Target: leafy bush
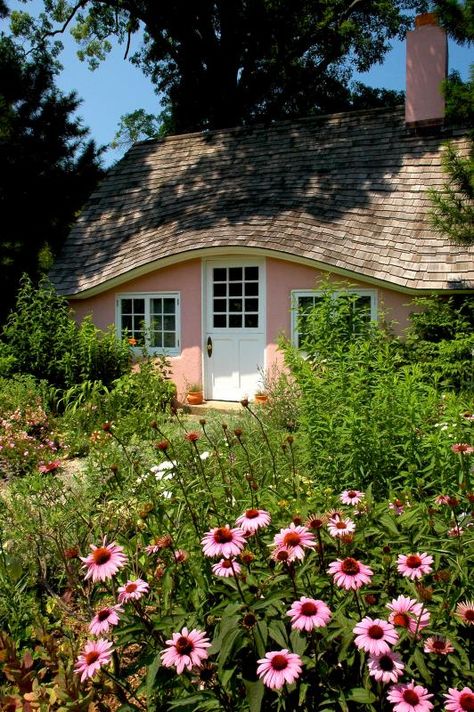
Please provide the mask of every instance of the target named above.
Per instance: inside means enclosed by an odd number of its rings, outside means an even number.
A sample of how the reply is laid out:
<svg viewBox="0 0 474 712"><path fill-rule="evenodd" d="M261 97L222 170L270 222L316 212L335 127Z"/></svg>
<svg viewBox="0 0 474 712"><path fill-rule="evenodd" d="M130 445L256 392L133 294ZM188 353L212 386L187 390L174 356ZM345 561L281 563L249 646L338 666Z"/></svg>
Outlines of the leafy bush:
<svg viewBox="0 0 474 712"><path fill-rule="evenodd" d="M463 295L456 298L429 297L420 298L415 301L420 310L411 314L405 343L407 360L419 364L428 379L436 378L444 388L459 390L474 391L474 298Z"/></svg>
<svg viewBox="0 0 474 712"><path fill-rule="evenodd" d="M398 341L388 336L382 327L367 321L352 310L352 297L343 295L335 299L333 290L327 289L321 300L305 317L303 353L288 343L283 344L286 361L301 393L301 432L307 443L307 463L312 469L317 479L334 487L356 484L365 488L372 482L377 496L386 496L394 486L416 487L418 478L424 478L438 486L441 472L448 482L454 477L453 463L446 459L447 434L440 425L447 419L454 424L449 437L464 440L467 424L461 413L467 409L467 401L453 393L442 393L435 377L428 379L425 370L416 364L406 364L403 348Z"/></svg>
<svg viewBox="0 0 474 712"><path fill-rule="evenodd" d="M11 313L3 330L2 359L0 363L9 372L28 373L61 389L68 388L85 380L101 380L107 385L124 373L130 365L130 350L127 341L118 339L112 329L104 334L87 317L79 327L72 317L67 300L56 293L53 285L44 276L36 289L29 277L24 274L18 295L15 311Z"/></svg>
<svg viewBox="0 0 474 712"><path fill-rule="evenodd" d="M3 526L20 565L49 592L63 624L56 629L76 663L79 705L87 698L106 709L121 703L124 709L279 711L323 712L328 710L386 712L394 708L388 697L405 692L414 680L418 696L432 695L436 710L442 707L449 690L473 686L469 660L470 620L474 590L468 567L472 566L473 520L469 510L474 499L469 478L473 448L446 442L446 455L456 471L451 482L431 496L429 484L421 481L414 492L394 490L389 499L374 497L371 488L341 492L309 478L298 461L305 447L296 434L285 437L284 448L264 431L258 414L250 407L241 415L241 427L203 423L196 431L185 421L155 427L156 447L141 447L120 441L113 424L103 430L96 446L88 482L65 485L57 480L20 480L3 496L6 508ZM52 683L40 676L41 660L31 665L38 678L38 695ZM368 643L383 649L381 661L364 651ZM17 694L15 684L4 685L3 694ZM276 675L265 674L272 658ZM388 680L378 682L374 672Z"/></svg>

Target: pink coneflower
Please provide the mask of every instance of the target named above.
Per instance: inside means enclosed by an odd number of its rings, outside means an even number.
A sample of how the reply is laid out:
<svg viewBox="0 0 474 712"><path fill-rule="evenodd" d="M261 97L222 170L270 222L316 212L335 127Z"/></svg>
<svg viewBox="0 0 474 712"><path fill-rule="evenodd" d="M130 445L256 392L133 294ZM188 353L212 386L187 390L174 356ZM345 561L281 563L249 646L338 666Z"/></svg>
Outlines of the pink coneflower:
<svg viewBox="0 0 474 712"><path fill-rule="evenodd" d="M372 569L351 557L348 557L343 560L339 559L329 564L328 572L334 576L334 580L337 585L347 590L352 589L358 589L363 585L369 583L373 573Z"/></svg>
<svg viewBox="0 0 474 712"><path fill-rule="evenodd" d="M92 581L104 581L114 576L118 570L124 566L127 562L127 558L123 553L123 547L118 545L114 542L110 544L106 544L106 539L104 538L102 546L91 545L92 552L88 557L79 557L85 564L84 568L88 568L84 579L92 578Z"/></svg>
<svg viewBox="0 0 474 712"><path fill-rule="evenodd" d="M295 558L302 560L305 555L304 549L309 548L313 548L317 545L313 535L305 526L296 525L292 522L289 527L281 529L279 533L275 535L274 540L275 547L287 547L292 550L293 550Z"/></svg>
<svg viewBox="0 0 474 712"><path fill-rule="evenodd" d="M316 628L325 627L331 618L332 614L328 606L322 601L302 596L299 601L294 602L286 614L291 617L291 624L293 629L311 631Z"/></svg>
<svg viewBox="0 0 474 712"><path fill-rule="evenodd" d="M464 533L464 529L458 525L455 525L447 531L447 535L452 538L462 537L460 536Z"/></svg>
<svg viewBox="0 0 474 712"><path fill-rule="evenodd" d="M223 527L217 527L206 533L201 542L203 546L203 552L206 556L211 557L221 556L225 558L230 558L238 555L242 551L245 546L246 542L245 536L243 530L239 528L231 528L227 525Z"/></svg>
<svg viewBox="0 0 474 712"><path fill-rule="evenodd" d="M123 612L122 606L118 605L99 609L89 625L89 629L93 635L99 635L103 633L107 633L110 627L119 624L119 613Z"/></svg>
<svg viewBox="0 0 474 712"><path fill-rule="evenodd" d="M361 502L365 495L361 492L357 490L346 490L341 493L339 498L342 503L348 505L356 505Z"/></svg>
<svg viewBox="0 0 474 712"><path fill-rule="evenodd" d="M430 653L434 653L440 655L446 655L450 653L454 652L454 648L451 643L448 639L444 639L439 636L433 636L426 639L424 645L424 652Z"/></svg>
<svg viewBox="0 0 474 712"><path fill-rule="evenodd" d="M287 564L293 562L296 558L293 548L284 546L281 546L274 549L271 554L271 558L278 563Z"/></svg>
<svg viewBox="0 0 474 712"><path fill-rule="evenodd" d="M393 625L385 620L379 619L374 619L366 617L354 627L353 633L356 634L355 643L357 647L375 656L381 655L390 651L390 646L395 644L398 640L398 635Z"/></svg>
<svg viewBox="0 0 474 712"><path fill-rule="evenodd" d="M374 677L378 681L385 683L391 682L396 683L399 676L403 674L404 665L399 654L391 651L388 652L377 656L370 655L368 662L369 675Z"/></svg>
<svg viewBox="0 0 474 712"><path fill-rule="evenodd" d="M463 454L464 455L468 455L474 453L474 447L466 443L456 443L451 446L451 450L455 453Z"/></svg>
<svg viewBox="0 0 474 712"><path fill-rule="evenodd" d="M130 601L139 599L149 591L149 585L143 580L138 578L134 580L130 580L123 586L119 587L118 592L118 597L119 603L125 603Z"/></svg>
<svg viewBox="0 0 474 712"><path fill-rule="evenodd" d="M208 637L201 631L193 629L190 633L186 626L180 632L173 633L172 639L166 641L168 647L160 653L162 660L162 664L166 667L176 667L178 674L182 673L184 669L190 670L194 667L199 668L208 657L207 649L211 644Z"/></svg>
<svg viewBox="0 0 474 712"><path fill-rule="evenodd" d="M177 549L177 550L173 552L173 558L176 564L177 563L184 563L189 559L189 555L187 551L182 549Z"/></svg>
<svg viewBox="0 0 474 712"><path fill-rule="evenodd" d="M464 624L470 625L474 625L474 601L465 601L457 604L455 614L459 616Z"/></svg>
<svg viewBox="0 0 474 712"><path fill-rule="evenodd" d="M433 563L433 557L425 553L420 554L416 553L417 554L403 555L399 555L397 561L397 569L399 573L406 577L413 579L420 579L424 574L429 574L432 570L431 564Z"/></svg>
<svg viewBox="0 0 474 712"><path fill-rule="evenodd" d="M247 510L244 514L237 518L236 523L244 532L252 534L256 532L259 528L263 528L269 525L271 518L270 514L264 510L252 508Z"/></svg>
<svg viewBox="0 0 474 712"><path fill-rule="evenodd" d="M351 534L351 533L355 531L355 523L350 519L336 516L328 520L328 530L332 537L341 538Z"/></svg>
<svg viewBox="0 0 474 712"><path fill-rule="evenodd" d="M408 506L403 501L399 499L396 499L389 503L389 509L391 509L398 516L399 516L404 513L405 506Z"/></svg>
<svg viewBox="0 0 474 712"><path fill-rule="evenodd" d="M53 472L59 468L61 467L61 461L59 460L55 460L53 461L48 462L44 463L41 463L38 467L38 471L41 473L46 473Z"/></svg>
<svg viewBox="0 0 474 712"><path fill-rule="evenodd" d="M217 563L212 566L212 571L216 576L225 577L231 577L241 572L241 567L235 560L231 559L227 559L223 558Z"/></svg>
<svg viewBox="0 0 474 712"><path fill-rule="evenodd" d="M388 692L387 699L394 704L394 712L428 712L433 708L433 704L428 700L433 697L423 686L416 685L413 681L407 684L400 684L391 687Z"/></svg>
<svg viewBox="0 0 474 712"><path fill-rule="evenodd" d="M449 688L449 693L444 695L446 701L445 706L448 712L474 712L474 693L469 687L465 687L460 691L454 688Z"/></svg>
<svg viewBox="0 0 474 712"><path fill-rule="evenodd" d="M386 605L391 612L389 616L389 622L396 626L403 627L407 629L410 633L414 633L418 632L429 624L430 618L430 613L425 609L423 605L414 599L401 595Z"/></svg>
<svg viewBox="0 0 474 712"><path fill-rule="evenodd" d="M450 499L449 495L442 494L435 497L435 503L438 505L445 505L449 504Z"/></svg>
<svg viewBox="0 0 474 712"><path fill-rule="evenodd" d="M278 651L273 651L266 653L264 658L257 661L258 663L257 674L262 680L264 684L272 689L281 689L285 683L291 684L297 680L302 671L302 662L299 655L291 653L286 649Z"/></svg>
<svg viewBox="0 0 474 712"><path fill-rule="evenodd" d="M82 652L77 659L74 670L76 674L81 674L81 682L92 676L104 665L110 662L112 653L112 643L104 639L100 639L96 641L88 641L85 646Z"/></svg>

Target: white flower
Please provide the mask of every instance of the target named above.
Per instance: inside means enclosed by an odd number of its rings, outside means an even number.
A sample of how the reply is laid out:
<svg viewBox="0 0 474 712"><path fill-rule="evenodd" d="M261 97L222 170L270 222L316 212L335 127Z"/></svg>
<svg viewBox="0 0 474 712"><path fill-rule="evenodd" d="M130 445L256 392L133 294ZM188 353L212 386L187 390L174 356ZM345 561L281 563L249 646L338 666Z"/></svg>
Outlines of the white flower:
<svg viewBox="0 0 474 712"><path fill-rule="evenodd" d="M165 499L170 499L172 496L172 492L168 491L169 490L164 490L161 494L161 496Z"/></svg>
<svg viewBox="0 0 474 712"><path fill-rule="evenodd" d="M165 461L157 465L150 467L150 472L154 474L157 481L165 480L169 480L173 478L173 473L166 471L172 470L176 467L177 463L174 461Z"/></svg>
<svg viewBox="0 0 474 712"><path fill-rule="evenodd" d="M203 461L209 458L210 454L209 451L204 451L204 452L200 454L200 459Z"/></svg>

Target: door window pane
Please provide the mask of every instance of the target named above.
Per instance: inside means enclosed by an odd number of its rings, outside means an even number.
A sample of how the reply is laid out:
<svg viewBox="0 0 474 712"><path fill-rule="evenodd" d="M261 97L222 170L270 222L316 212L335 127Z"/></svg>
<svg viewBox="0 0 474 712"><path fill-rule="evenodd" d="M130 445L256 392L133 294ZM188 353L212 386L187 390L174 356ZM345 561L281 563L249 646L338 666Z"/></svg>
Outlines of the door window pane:
<svg viewBox="0 0 474 712"><path fill-rule="evenodd" d="M259 268L255 266L243 267L213 268L213 327L221 329L232 328L258 328L259 324ZM244 294L247 299L243 299Z"/></svg>

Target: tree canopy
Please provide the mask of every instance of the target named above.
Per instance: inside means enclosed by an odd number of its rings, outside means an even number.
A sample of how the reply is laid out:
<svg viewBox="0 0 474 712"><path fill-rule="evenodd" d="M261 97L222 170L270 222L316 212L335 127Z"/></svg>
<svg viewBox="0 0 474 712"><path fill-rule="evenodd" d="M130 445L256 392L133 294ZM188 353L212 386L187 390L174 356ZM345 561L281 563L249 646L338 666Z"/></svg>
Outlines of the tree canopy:
<svg viewBox="0 0 474 712"><path fill-rule="evenodd" d="M36 23L24 13L12 13L13 30L37 43L57 39L58 33L70 29L78 42L80 56L94 66L110 51L112 36L124 45L126 54L152 79L165 111L166 124L172 133L217 128L300 116L399 101L399 94L349 86L354 70L364 71L382 60L393 38L404 36L412 21L413 11L427 10L427 0L247 0L176 0L160 3L153 0L43 0L44 12Z"/></svg>
<svg viewBox="0 0 474 712"><path fill-rule="evenodd" d="M10 38L0 34L0 213L1 217L0 260L2 279L0 285L0 322L4 319L14 301L21 274L25 271L33 277L38 273L45 246L56 252L61 245L77 212L103 173L99 158L100 153L92 141L87 141L87 131L74 114L80 102L73 93L65 95L58 91L54 84L54 63L50 55L44 51L38 51L26 60L23 50Z"/></svg>

